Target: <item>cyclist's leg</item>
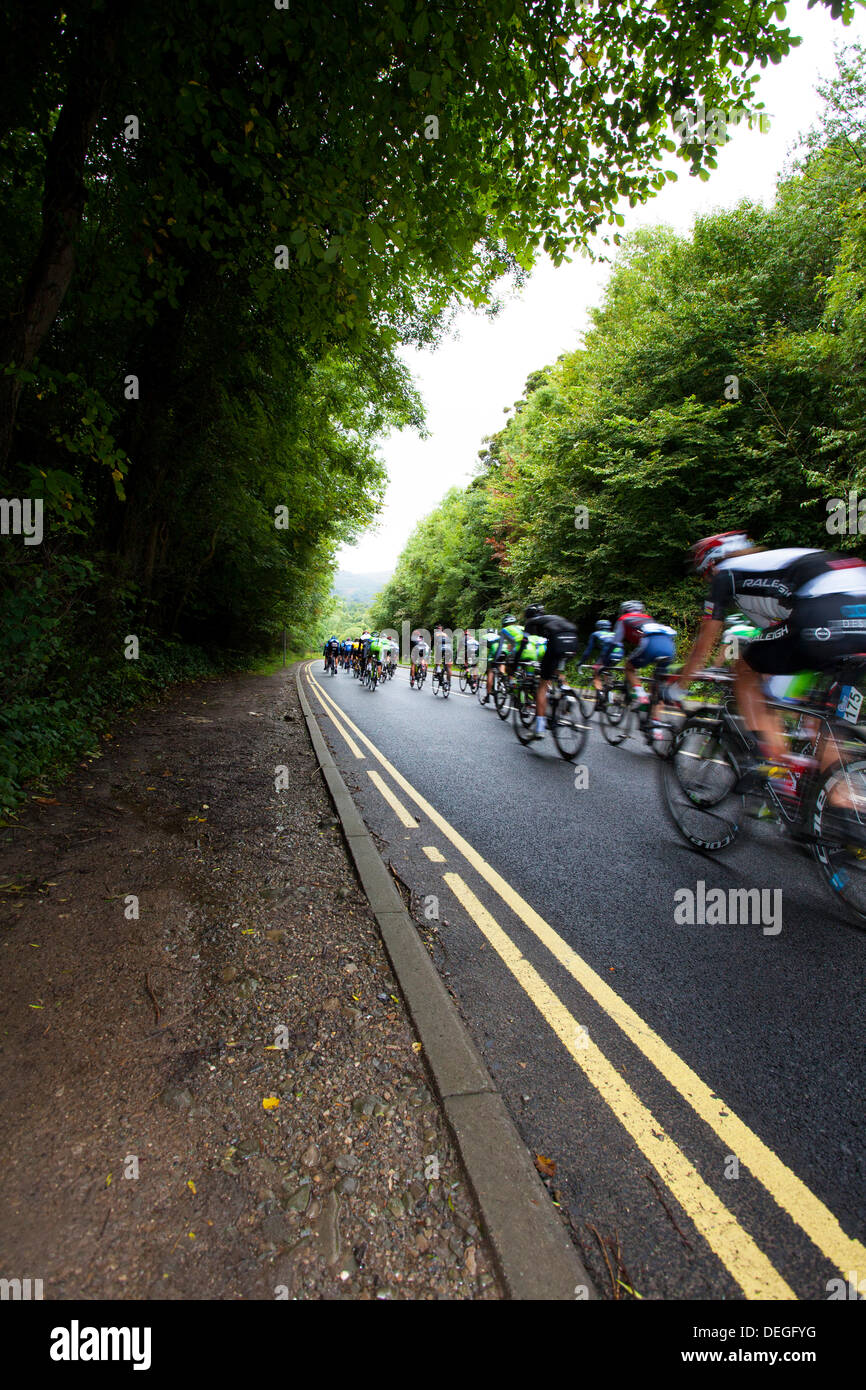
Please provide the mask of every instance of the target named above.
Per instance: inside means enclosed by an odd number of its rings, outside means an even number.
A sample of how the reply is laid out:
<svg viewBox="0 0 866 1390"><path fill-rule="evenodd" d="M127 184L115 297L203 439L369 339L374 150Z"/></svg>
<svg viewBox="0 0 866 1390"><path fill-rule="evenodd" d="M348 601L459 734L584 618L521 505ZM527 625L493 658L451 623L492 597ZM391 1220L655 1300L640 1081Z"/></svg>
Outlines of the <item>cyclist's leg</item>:
<svg viewBox="0 0 866 1390"><path fill-rule="evenodd" d="M643 637L626 662L625 667L626 680L633 694L640 696L643 689L640 671L643 666L647 664L647 650L649 643L647 638Z"/></svg>
<svg viewBox="0 0 866 1390"><path fill-rule="evenodd" d="M735 697L748 731L758 738L764 752L775 761L782 761L788 751L781 717L767 705L764 695L763 682L765 676L792 673L797 669L796 650L798 646L787 624L780 624L767 631L777 635L768 638L763 637L751 642L738 657L734 667Z"/></svg>

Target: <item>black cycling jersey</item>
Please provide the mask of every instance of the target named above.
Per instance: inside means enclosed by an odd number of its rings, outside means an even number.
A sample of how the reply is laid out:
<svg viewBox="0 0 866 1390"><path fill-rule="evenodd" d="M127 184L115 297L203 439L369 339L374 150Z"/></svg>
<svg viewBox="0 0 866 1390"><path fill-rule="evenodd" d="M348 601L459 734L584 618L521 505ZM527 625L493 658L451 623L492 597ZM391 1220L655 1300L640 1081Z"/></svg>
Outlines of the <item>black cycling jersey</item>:
<svg viewBox="0 0 866 1390"><path fill-rule="evenodd" d="M785 548L761 552L752 552L723 561L717 568L711 580L704 608L705 616L720 622L733 607L740 610L756 627L765 628L788 619L798 595L809 596L813 581L828 575L839 579L815 587L814 593L845 592L853 579L860 589L863 580L850 574L851 570L862 569L864 562L856 557L814 549Z"/></svg>
<svg viewBox="0 0 866 1390"><path fill-rule="evenodd" d="M543 637L549 639L555 635L577 635L577 630L574 624L555 614L543 614L529 621L525 626L524 631L530 635Z"/></svg>

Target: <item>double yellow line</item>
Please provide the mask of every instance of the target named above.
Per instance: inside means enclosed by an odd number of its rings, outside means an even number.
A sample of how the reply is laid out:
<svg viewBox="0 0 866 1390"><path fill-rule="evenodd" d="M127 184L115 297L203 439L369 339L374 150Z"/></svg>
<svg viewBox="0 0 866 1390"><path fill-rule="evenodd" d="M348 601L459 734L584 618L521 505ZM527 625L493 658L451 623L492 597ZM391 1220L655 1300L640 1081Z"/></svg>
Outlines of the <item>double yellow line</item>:
<svg viewBox="0 0 866 1390"><path fill-rule="evenodd" d="M866 1247L846 1235L833 1213L724 1102L411 785L315 681L307 669L307 674L339 731L358 757L364 757L340 721L349 727L400 788L629 1039L725 1145L727 1152L744 1165L833 1265L847 1277L852 1270L866 1274ZM795 1293L595 1044L462 879L455 873L444 873L445 882L477 925L541 1014L674 1195L708 1244L749 1298L795 1299ZM416 822L388 787L387 799L407 826ZM374 780L386 787L377 773Z"/></svg>

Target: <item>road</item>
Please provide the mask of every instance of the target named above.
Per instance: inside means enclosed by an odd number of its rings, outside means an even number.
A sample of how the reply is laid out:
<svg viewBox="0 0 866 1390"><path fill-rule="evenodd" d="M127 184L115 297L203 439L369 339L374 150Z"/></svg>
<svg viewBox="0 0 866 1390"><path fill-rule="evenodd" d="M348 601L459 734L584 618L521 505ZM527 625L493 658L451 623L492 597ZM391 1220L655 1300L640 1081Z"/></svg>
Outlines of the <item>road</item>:
<svg viewBox="0 0 866 1390"><path fill-rule="evenodd" d="M864 1121L866 934L846 925L807 854L782 839L772 825L754 823L722 856L698 855L680 840L661 809L658 759L638 740L611 749L594 727L580 760L585 774L560 759L550 739L525 749L492 710L454 688L448 701L409 688L406 670L372 693L344 673L329 679L317 661L306 668L305 684L336 761L384 855L408 889L439 966L529 1148L557 1165L551 1182L601 1292L658 1299L828 1299L853 1274L866 1292L866 1127ZM782 915L773 926L682 924L682 889L699 892L713 888L768 888Z"/></svg>

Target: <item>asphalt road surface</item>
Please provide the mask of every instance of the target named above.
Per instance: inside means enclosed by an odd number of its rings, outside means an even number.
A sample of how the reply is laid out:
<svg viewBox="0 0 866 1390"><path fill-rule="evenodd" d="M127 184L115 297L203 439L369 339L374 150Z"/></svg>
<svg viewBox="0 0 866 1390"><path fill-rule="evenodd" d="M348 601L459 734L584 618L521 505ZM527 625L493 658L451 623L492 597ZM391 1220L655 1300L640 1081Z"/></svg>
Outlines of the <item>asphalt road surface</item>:
<svg viewBox="0 0 866 1390"><path fill-rule="evenodd" d="M866 1278L866 1028L866 933L848 925L808 855L767 824L751 822L734 847L715 857L696 853L680 839L663 812L658 761L640 739L611 749L594 726L580 760L584 773L559 758L551 739L524 749L510 726L454 685L449 700L410 689L406 670L372 693L344 672L332 678L314 661L303 678L331 750L380 849L412 896L412 911L530 1150L557 1165L551 1181L601 1293L659 1299L825 1299ZM767 888L782 917L744 924L681 923L684 888L698 894L713 888Z"/></svg>

